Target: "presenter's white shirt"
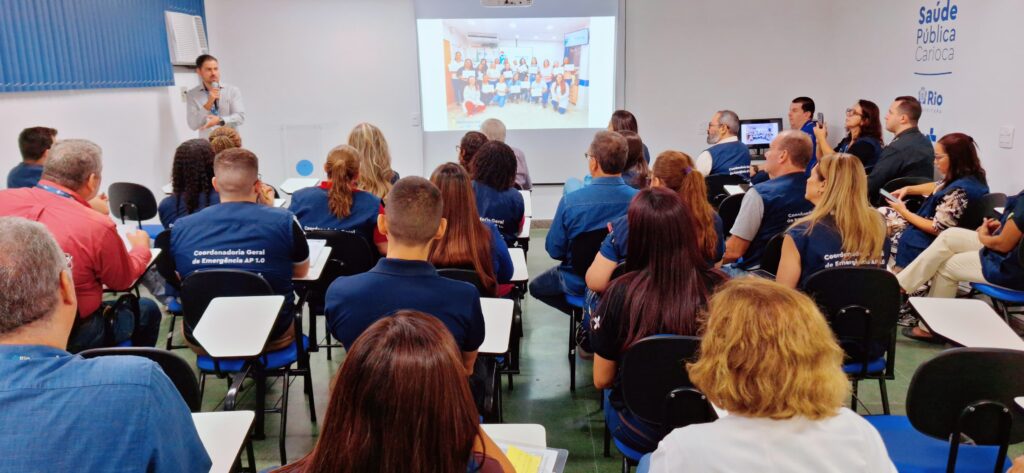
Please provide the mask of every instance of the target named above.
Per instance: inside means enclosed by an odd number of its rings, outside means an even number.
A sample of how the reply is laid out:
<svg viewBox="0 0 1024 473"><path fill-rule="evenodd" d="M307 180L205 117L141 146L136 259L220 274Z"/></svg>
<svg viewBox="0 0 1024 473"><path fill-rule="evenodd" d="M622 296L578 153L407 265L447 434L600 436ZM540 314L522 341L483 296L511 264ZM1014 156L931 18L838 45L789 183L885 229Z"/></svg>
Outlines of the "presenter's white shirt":
<svg viewBox="0 0 1024 473"><path fill-rule="evenodd" d="M464 103L472 103L476 105L483 105L483 104L480 98L480 91L476 87L470 86L465 86L463 93Z"/></svg>
<svg viewBox="0 0 1024 473"><path fill-rule="evenodd" d="M800 418L781 420L753 418L730 414L711 423L693 425L675 430L663 439L651 458L649 473L701 472L705 473L734 472L786 473L897 473L878 431L859 415L844 407L835 417L816 421Z"/></svg>
<svg viewBox="0 0 1024 473"><path fill-rule="evenodd" d="M199 138L207 138L217 126L200 130L207 122L207 117L214 114L212 110L208 110L204 107L209 97L209 93L201 82L198 86L191 89L186 93L187 111L187 123L192 130L198 130ZM245 109L240 90L231 84L220 83L220 96L215 107L217 113L224 121L226 126L237 128L245 122Z"/></svg>

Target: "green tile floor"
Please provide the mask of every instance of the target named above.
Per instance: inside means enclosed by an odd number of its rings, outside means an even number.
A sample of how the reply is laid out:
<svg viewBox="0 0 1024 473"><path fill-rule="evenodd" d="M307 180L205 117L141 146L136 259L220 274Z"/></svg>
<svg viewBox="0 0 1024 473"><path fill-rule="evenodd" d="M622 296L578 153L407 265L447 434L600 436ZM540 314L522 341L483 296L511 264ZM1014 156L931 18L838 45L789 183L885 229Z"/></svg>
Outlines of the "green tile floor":
<svg viewBox="0 0 1024 473"><path fill-rule="evenodd" d="M603 417L598 408L599 393L591 385L591 367L589 362L578 360L576 395L571 397L568 389L569 371L566 350L568 322L565 315L528 296L523 303L525 336L523 342L521 374L514 378L514 392L504 391L504 414L506 423L538 423L546 426L548 446L568 449L570 454L566 472L619 472L621 460L613 445L611 458L603 458ZM943 349L900 337L897 347L896 380L887 383L891 407L894 414L903 414L908 383L916 367ZM289 461L299 458L311 449L316 440L318 429L309 422L307 404L299 382L291 387L289 403L289 418L286 440ZM312 356L315 397L318 419L322 419L327 403L329 385L343 358L343 351L335 349L333 361L327 361L324 349ZM266 439L255 443L257 462L260 469L279 464L278 447L279 415L269 414L266 423ZM555 264L542 249L546 229L535 229L532 233L531 250L528 255L529 274L536 275ZM226 382L210 377L207 382L203 411L218 410L226 388ZM870 413L882 413L877 382L863 382L860 387L861 398ZM254 392L246 389L242 397L240 409L255 409ZM280 380L269 389L268 399L275 400L280 396ZM174 351L190 360L195 358L187 348ZM1024 453L1024 443L1010 449L1013 456ZM161 332L165 334L169 326L169 318L165 318ZM318 326L322 337L323 323ZM857 410L864 414L864 407Z"/></svg>

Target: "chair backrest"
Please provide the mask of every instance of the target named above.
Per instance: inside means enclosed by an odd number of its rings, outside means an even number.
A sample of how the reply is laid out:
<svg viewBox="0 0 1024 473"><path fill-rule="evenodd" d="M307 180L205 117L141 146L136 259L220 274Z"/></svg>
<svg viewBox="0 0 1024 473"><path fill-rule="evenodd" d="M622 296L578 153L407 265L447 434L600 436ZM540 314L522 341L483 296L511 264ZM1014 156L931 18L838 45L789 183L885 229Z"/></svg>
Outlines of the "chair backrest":
<svg viewBox="0 0 1024 473"><path fill-rule="evenodd" d="M979 445L1003 445L1021 442L1024 438L1024 411L1015 406L1015 397L1024 395L1024 352L1013 350L986 348L954 348L943 352L920 365L910 381L906 403L907 417L916 430L944 441L957 432L963 433Z"/></svg>
<svg viewBox="0 0 1024 473"><path fill-rule="evenodd" d="M893 373L896 322L900 305L900 287L894 275L885 269L870 267L842 267L824 269L813 274L806 281L805 292L815 300L831 326L844 350L853 363L862 363L862 372L866 372L867 364L887 352L887 373Z"/></svg>
<svg viewBox="0 0 1024 473"><path fill-rule="evenodd" d="M760 265L760 269L768 272L773 275L777 274L778 267L781 259L781 252L785 234L781 233L772 237L767 243L763 251Z"/></svg>
<svg viewBox="0 0 1024 473"><path fill-rule="evenodd" d="M578 234L570 243L570 263L572 264L573 272L581 277L585 277L586 273L600 249L602 243L609 232L608 233L607 227Z"/></svg>
<svg viewBox="0 0 1024 473"><path fill-rule="evenodd" d="M157 204L154 196L149 189L139 184L122 182L111 183L107 190L109 201L109 205L112 215L122 221L134 220L140 222L153 218L157 215Z"/></svg>
<svg viewBox="0 0 1024 473"><path fill-rule="evenodd" d="M171 234L171 230L167 229L159 233L154 240L154 248L161 249L161 253L156 259L154 263L158 273L166 280L166 282L179 291L182 283L176 272L170 242Z"/></svg>
<svg viewBox="0 0 1024 473"><path fill-rule="evenodd" d="M311 230L306 232L307 239L319 239L326 240L326 245L331 248L330 260L337 260L340 264L339 274L335 276L349 276L369 271L376 264L377 256L376 252L366 240L357 234L345 231L327 230ZM329 284L334 278L322 278L327 279Z"/></svg>
<svg viewBox="0 0 1024 473"><path fill-rule="evenodd" d="M483 297L489 297L491 296L483 286L483 284L479 276L475 270L463 268L438 268L437 271L440 276L450 279L470 283L477 289L479 294Z"/></svg>
<svg viewBox="0 0 1024 473"><path fill-rule="evenodd" d="M714 207L718 207L723 200L730 195L724 188L725 185L738 185L748 183L741 176L728 174L713 174L705 177L705 184L707 188L708 198L709 203Z"/></svg>
<svg viewBox="0 0 1024 473"><path fill-rule="evenodd" d="M957 226L963 228L974 230L980 226L985 218L995 216L994 207L1004 206L1007 200L1007 196L1002 193L989 193L978 199L969 202L968 205L960 219Z"/></svg>
<svg viewBox="0 0 1024 473"><path fill-rule="evenodd" d="M620 374L621 390L624 402L631 413L648 423L674 428L713 421L718 418L710 404L699 391L695 389L688 376L686 363L695 360L700 341L699 337L670 335L657 335L642 339L631 346L624 354Z"/></svg>
<svg viewBox="0 0 1024 473"><path fill-rule="evenodd" d="M723 229L726 233L730 233L731 229L734 224L739 212L740 207L744 194L736 194L726 197L721 203L718 209L718 213L723 223Z"/></svg>
<svg viewBox="0 0 1024 473"><path fill-rule="evenodd" d="M136 356L146 358L158 364L177 389L191 412L201 412L201 394L195 373L187 361L170 351L148 347L111 347L109 348L96 348L83 351L77 354L87 359L105 356Z"/></svg>
<svg viewBox="0 0 1024 473"><path fill-rule="evenodd" d="M234 297L268 295L274 295L273 290L269 283L260 275L242 270L228 269L217 269L196 271L185 277L181 284L181 291L180 296L184 320L183 325L184 333L191 343L198 344L191 335L212 299L219 297Z"/></svg>

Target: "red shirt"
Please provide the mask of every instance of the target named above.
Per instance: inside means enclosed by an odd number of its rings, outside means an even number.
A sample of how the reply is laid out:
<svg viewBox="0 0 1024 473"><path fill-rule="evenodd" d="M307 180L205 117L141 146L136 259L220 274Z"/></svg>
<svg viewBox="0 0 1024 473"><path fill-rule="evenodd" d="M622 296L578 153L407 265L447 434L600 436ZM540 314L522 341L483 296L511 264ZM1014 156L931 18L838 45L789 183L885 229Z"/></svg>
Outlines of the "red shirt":
<svg viewBox="0 0 1024 473"><path fill-rule="evenodd" d="M147 269L151 255L149 248L134 248L129 251L117 233L116 226L112 219L93 210L85 200L69 189L47 180L41 180L40 184L62 192L65 196L37 187L0 191L0 215L21 217L39 222L46 226L65 253L70 256L79 316L83 318L92 314L100 307L104 284L115 289L125 289L131 286Z"/></svg>

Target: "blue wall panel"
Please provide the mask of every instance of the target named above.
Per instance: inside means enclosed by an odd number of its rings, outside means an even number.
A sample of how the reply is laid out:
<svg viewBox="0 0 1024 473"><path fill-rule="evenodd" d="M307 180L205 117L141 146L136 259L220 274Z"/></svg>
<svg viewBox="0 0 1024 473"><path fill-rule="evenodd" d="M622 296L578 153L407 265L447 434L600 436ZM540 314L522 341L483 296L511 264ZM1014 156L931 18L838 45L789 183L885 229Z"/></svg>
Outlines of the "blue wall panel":
<svg viewBox="0 0 1024 473"><path fill-rule="evenodd" d="M164 15L165 10L204 16L204 0L0 0L0 92L106 88L148 87L173 85L173 68L170 62Z"/></svg>

